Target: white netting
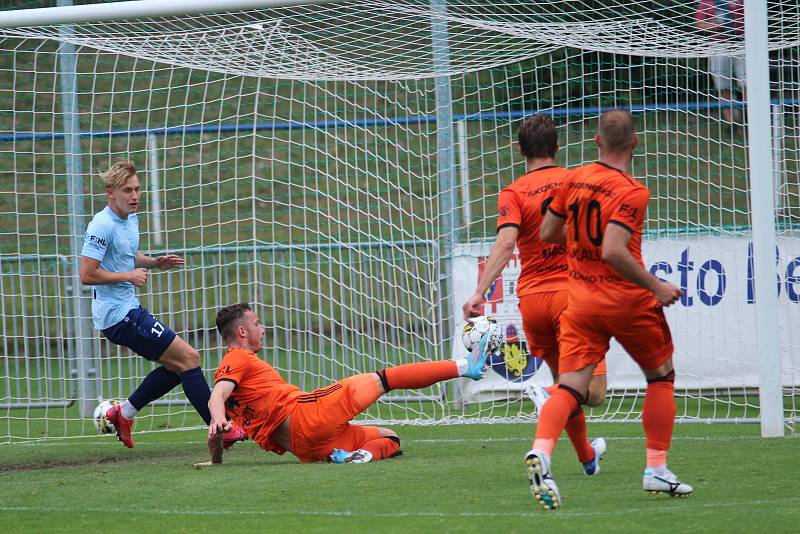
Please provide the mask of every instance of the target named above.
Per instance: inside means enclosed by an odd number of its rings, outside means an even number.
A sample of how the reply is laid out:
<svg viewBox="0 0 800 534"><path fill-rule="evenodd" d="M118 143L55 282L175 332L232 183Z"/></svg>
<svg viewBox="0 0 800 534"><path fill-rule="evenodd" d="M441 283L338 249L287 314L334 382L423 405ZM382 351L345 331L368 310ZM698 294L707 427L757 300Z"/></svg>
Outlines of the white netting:
<svg viewBox="0 0 800 534"><path fill-rule="evenodd" d="M173 250L188 258L185 270L154 275L140 293L141 302L200 351L208 375L222 353L212 324L216 308L235 301L253 301L269 329L266 353L288 380L306 389L387 365L450 355L449 329L458 329L461 294L475 286L478 263L494 233L497 192L523 171L514 143L519 119L538 111L554 114L559 128L562 165L578 165L597 157L592 140L601 109L627 105L635 111L641 136L633 171L651 188L646 257L649 267L687 289L686 301L671 310L681 393L679 416L688 420L758 418L757 372L748 248L750 216L744 117L735 72L711 75L708 57L742 55L745 47L737 28L709 33L698 28L694 1L626 2L449 2L445 12L428 2L346 2L233 13L0 30L0 320L0 437L4 441L94 433L79 396L89 382L99 398L126 397L151 367L147 363L93 335L80 338L73 300L75 177L81 177L84 202L78 233L106 201L96 173L122 157L136 161L144 185L141 251ZM773 97L777 217L780 229L781 327L787 420L797 418L796 392L800 377L800 341L797 336L800 261L796 234L800 218L798 135L800 10L795 2L769 2L769 35ZM494 391L431 389L376 405L365 418L423 423L451 420L530 420L533 406L520 395L526 362L509 360L493 365ZM592 417L632 420L640 415L641 377L621 355L610 359L612 396ZM153 430L200 423L179 390L139 418L138 430ZM71 87L59 64L75 52L75 122L65 121L64 100ZM513 271L504 275L505 309L513 316ZM80 148L65 147L65 132L80 136ZM453 399L476 401L463 408ZM726 80L733 94L720 93Z"/></svg>
<svg viewBox="0 0 800 534"><path fill-rule="evenodd" d="M387 2L351 1L220 14L168 17L146 20L77 24L68 37L56 27L32 27L0 30L0 34L16 37L50 39L162 63L238 75L311 80L346 79L398 79L460 74L519 61L564 47L649 57L690 57L744 54L744 42L735 28L716 31L713 40L696 26L695 1L617 1L598 2L562 1L538 2L443 2L417 1ZM770 2L769 42L773 50L795 46L800 38L797 2ZM447 64L435 64L435 48L444 42L448 52Z"/></svg>

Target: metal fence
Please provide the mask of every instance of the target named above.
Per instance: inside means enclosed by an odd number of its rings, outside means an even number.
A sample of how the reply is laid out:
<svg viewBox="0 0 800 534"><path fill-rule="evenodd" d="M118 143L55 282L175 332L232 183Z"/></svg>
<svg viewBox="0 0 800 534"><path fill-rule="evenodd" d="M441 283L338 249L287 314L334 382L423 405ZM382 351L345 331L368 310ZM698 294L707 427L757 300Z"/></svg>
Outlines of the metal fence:
<svg viewBox="0 0 800 534"><path fill-rule="evenodd" d="M318 387L320 380L334 380L373 365L374 359L390 364L414 360L414 354L432 355L436 324L429 314L434 307L436 276L436 243L431 241L403 241L291 246L220 247L173 251L186 257L185 269L154 273L140 295L141 303L201 352L201 363L209 376L223 353L214 325L214 313L221 306L237 302L252 302L267 330L265 345L275 366L283 371L286 379L302 388ZM119 398L129 395L152 365L125 348L113 345L92 328L91 354L84 354L75 335L75 321L91 321L90 317L75 317L70 284L74 279L72 258L61 255L22 256L2 255L0 265L0 409L22 409L72 406L81 391L91 391L99 398ZM186 402L181 398L164 398L163 403ZM82 358L86 372L79 373Z"/></svg>

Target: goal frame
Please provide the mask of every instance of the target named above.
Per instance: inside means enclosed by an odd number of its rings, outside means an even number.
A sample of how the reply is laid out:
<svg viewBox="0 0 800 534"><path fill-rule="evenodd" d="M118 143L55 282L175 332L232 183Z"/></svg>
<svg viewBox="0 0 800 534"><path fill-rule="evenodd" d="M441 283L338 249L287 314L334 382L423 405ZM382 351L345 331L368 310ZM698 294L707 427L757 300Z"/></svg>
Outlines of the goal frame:
<svg viewBox="0 0 800 534"><path fill-rule="evenodd" d="M770 188L752 185L772 184L773 170L769 76L768 23L766 2L758 0L745 0L745 40L748 87L747 109L748 117L749 160L760 164L749 166L750 194L756 294L756 327L757 347L760 355L759 376L760 420L762 437L783 436L784 430L778 319L778 296L774 280L774 253L776 242L775 199ZM62 35L71 31L70 23L161 17L173 15L236 11L261 8L332 3L328 0L142 0L115 3L77 6L63 5L57 7L6 11L0 22L0 28L54 25L61 25ZM449 141L449 146L441 147L440 162L454 165L453 169L439 168L439 178L450 176L456 172L451 136L453 125L451 120L439 141ZM60 54L59 68L64 80L63 87L68 92L70 80L74 80L74 48L70 62L70 48L65 48ZM453 117L448 111L448 86L437 78L437 84L442 83L441 90L437 90L437 119ZM446 0L430 0L433 13L446 13ZM76 312L86 305L79 289L73 292ZM443 39L438 54L446 50L446 23L435 40ZM63 101L66 124L70 124L70 99L68 94ZM69 148L77 140L75 132L65 131L65 142ZM76 206L72 213L76 220L83 213L78 205L83 199L75 198L72 203ZM72 169L73 192L79 190L80 182L73 173L81 171ZM90 392L80 391L84 401L92 397ZM88 405L80 407L83 414L92 407ZM79 334L84 326L77 325ZM442 23L437 17L434 24Z"/></svg>

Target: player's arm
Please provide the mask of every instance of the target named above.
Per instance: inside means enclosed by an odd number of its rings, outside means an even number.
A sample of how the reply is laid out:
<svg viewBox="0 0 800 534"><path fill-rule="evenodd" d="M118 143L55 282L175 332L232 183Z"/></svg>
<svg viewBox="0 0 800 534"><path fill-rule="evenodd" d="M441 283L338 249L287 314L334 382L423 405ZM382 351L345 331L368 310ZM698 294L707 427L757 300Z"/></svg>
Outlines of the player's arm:
<svg viewBox="0 0 800 534"><path fill-rule="evenodd" d="M219 380L215 385L212 391L208 404L211 416L211 421L208 428L208 437L207 442L210 458L209 462L202 462L194 465L198 467L222 463L223 449L223 436L224 432L231 430L232 426L225 416L225 403L232 392L237 387L235 383L229 380Z"/></svg>
<svg viewBox="0 0 800 534"><path fill-rule="evenodd" d="M628 228L612 222L607 225L603 236L602 251L602 259L624 278L653 293L657 300L664 306L668 306L677 301L681 294L681 290L672 284L662 281L645 269L637 262L628 249L628 244L632 235Z"/></svg>
<svg viewBox="0 0 800 534"><path fill-rule="evenodd" d="M80 256L79 274L81 283L85 285L103 285L124 282L128 282L133 284L138 287L142 287L146 283L147 277L147 272L143 269L138 268L133 271L127 272L112 272L100 268L101 261L87 256Z"/></svg>
<svg viewBox="0 0 800 534"><path fill-rule="evenodd" d="M166 270L181 266L185 263L183 258L177 255L172 254L153 257L148 256L137 250L135 263L137 268L141 268L150 269L157 268L162 270Z"/></svg>
<svg viewBox="0 0 800 534"><path fill-rule="evenodd" d="M214 434L219 434L231 430L231 424L227 419L225 413L225 403L237 385L232 381L223 379L218 381L215 385L211 393L208 403L211 419L209 426L209 438Z"/></svg>
<svg viewBox="0 0 800 534"><path fill-rule="evenodd" d="M503 227L499 230L493 247L489 257L486 262L484 272L473 295L465 302L462 308L465 320L481 314L480 309L484 302L484 296L486 291L497 278L502 271L507 265L509 260L513 254L519 232L519 227L512 225Z"/></svg>
<svg viewBox="0 0 800 534"><path fill-rule="evenodd" d="M555 214L552 210L548 210L542 222L540 229L540 239L546 242L563 245L566 244L566 225L565 227L566 218Z"/></svg>

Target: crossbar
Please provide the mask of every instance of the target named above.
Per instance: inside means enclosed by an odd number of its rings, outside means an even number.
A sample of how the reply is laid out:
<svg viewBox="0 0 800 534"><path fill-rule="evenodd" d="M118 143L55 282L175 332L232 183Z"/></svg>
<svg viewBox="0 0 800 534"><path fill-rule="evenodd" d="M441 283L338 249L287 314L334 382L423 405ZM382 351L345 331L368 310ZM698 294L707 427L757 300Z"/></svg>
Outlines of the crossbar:
<svg viewBox="0 0 800 534"><path fill-rule="evenodd" d="M229 12L258 9L330 3L334 0L136 0L121 2L14 10L4 11L0 20L0 28L11 28L91 22L114 21L130 19L140 19L220 12Z"/></svg>

